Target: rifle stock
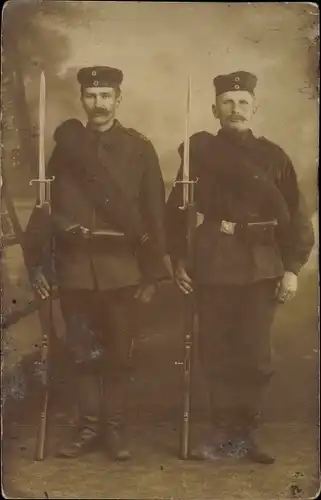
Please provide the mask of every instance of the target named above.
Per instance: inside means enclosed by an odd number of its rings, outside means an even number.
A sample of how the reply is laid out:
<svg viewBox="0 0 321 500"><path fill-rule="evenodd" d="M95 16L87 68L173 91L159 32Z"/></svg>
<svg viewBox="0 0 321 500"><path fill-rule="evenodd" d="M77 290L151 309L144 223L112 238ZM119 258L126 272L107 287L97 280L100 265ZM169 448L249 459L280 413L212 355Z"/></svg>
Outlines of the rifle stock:
<svg viewBox="0 0 321 500"><path fill-rule="evenodd" d="M45 458L48 421L48 411L50 382L50 346L52 337L53 321L53 316L52 312L53 306L52 289L51 280L50 283L50 296L46 299L39 299L39 313L40 321L43 326L42 333L41 354L39 364L39 372L41 383L40 415L39 419L37 436L36 440L35 457L35 461L40 461Z"/></svg>
<svg viewBox="0 0 321 500"><path fill-rule="evenodd" d="M53 298L52 271L50 268L49 276L46 276L49 284L49 295L45 300L36 295L37 305L40 323L42 327L42 337L40 358L38 368L38 374L40 379L41 385L40 414L36 443L35 456L35 460L39 461L44 459L45 455L47 428L49 395L50 375L50 346L54 328L53 321ZM47 234L48 238L46 242L47 251L46 251L50 264L53 256L53 235L51 230L50 217L51 209L49 201L45 201L38 209L43 211L45 215L44 220L50 224L50 230ZM46 195L50 201L50 182L46 186Z"/></svg>
<svg viewBox="0 0 321 500"><path fill-rule="evenodd" d="M47 333L43 332L43 335L41 349L40 370L42 388L41 395L41 401L40 416L38 425L38 429L36 441L35 456L35 460L38 461L43 460L45 456L45 451L48 421L49 384L49 345ZM45 309L49 308L48 298L45 305L44 303L39 310L39 314L45 319L47 315Z"/></svg>

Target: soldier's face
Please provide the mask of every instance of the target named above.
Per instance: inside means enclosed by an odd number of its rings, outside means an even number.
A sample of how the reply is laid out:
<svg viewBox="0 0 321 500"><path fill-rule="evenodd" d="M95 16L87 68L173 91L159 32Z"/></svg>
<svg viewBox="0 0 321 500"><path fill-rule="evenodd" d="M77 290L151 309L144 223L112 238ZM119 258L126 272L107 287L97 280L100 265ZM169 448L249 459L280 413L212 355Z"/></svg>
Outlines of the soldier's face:
<svg viewBox="0 0 321 500"><path fill-rule="evenodd" d="M84 109L88 117L89 121L97 125L103 125L115 117L116 110L121 100L121 95L114 88L108 87L89 87L82 90L81 101Z"/></svg>
<svg viewBox="0 0 321 500"><path fill-rule="evenodd" d="M239 90L237 91L229 91L217 97L215 106L213 106L213 111L214 115L220 122L222 128L240 131L247 130L250 126L251 120L256 110L256 103L253 95L246 91Z"/></svg>

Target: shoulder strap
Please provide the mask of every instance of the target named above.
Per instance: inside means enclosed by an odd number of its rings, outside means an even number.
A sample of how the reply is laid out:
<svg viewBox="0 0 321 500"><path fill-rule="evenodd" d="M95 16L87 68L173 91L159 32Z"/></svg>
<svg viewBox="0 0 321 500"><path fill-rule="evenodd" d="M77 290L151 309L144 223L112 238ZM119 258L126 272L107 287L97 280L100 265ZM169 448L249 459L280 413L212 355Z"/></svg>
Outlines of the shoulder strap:
<svg viewBox="0 0 321 500"><path fill-rule="evenodd" d="M215 169L218 180L222 182L223 185L237 196L251 198L257 206L265 205L269 209L271 216L276 218L281 226L285 226L289 221L289 210L286 201L278 187L273 180L262 167L261 163L264 159L257 146L260 144L261 140L253 139L249 145L236 147L230 150L228 141L218 140L219 147L217 152L220 156Z"/></svg>
<svg viewBox="0 0 321 500"><path fill-rule="evenodd" d="M127 128L123 127L123 129L128 135L139 138L147 142L149 142L149 139L144 135L136 130L132 128Z"/></svg>
<svg viewBox="0 0 321 500"><path fill-rule="evenodd" d="M97 209L101 215L103 219L107 220L118 229L124 233L131 241L135 241L139 240L144 232L141 218L139 213L134 210L130 202L126 197L123 191L108 172L108 168L103 167L98 160L97 149L96 144L80 122L74 119L72 123L65 122L55 134L56 143L61 149L67 160L66 171L71 177L73 182L77 182L84 194Z"/></svg>

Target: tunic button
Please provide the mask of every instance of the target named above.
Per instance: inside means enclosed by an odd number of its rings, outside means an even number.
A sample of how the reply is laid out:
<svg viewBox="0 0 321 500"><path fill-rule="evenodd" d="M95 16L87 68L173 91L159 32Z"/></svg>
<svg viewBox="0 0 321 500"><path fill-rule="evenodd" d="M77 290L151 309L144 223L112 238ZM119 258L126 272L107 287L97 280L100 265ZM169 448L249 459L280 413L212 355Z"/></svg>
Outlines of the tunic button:
<svg viewBox="0 0 321 500"><path fill-rule="evenodd" d="M235 82L239 82L240 80L240 78L239 77L235 77Z"/></svg>
<svg viewBox="0 0 321 500"><path fill-rule="evenodd" d="M99 84L99 83L96 79L93 83L94 86L98 86Z"/></svg>
<svg viewBox="0 0 321 500"><path fill-rule="evenodd" d="M93 71L92 72L92 76L96 76L97 74L95 70Z"/></svg>
<svg viewBox="0 0 321 500"><path fill-rule="evenodd" d="M234 89L238 90L240 87L240 86L236 84L235 86L234 84Z"/></svg>

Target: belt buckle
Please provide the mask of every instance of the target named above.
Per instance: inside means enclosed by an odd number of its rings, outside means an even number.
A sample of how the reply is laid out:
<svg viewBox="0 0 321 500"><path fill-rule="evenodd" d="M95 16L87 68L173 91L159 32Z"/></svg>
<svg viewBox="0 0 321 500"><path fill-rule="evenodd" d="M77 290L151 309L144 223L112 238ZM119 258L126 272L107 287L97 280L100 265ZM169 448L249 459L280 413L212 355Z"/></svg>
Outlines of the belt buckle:
<svg viewBox="0 0 321 500"><path fill-rule="evenodd" d="M235 229L236 223L235 223L228 221L222 220L220 228L220 231L225 234L230 235L234 235L235 233Z"/></svg>

